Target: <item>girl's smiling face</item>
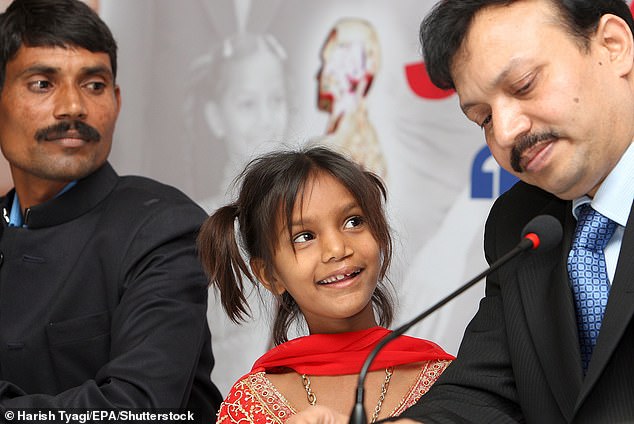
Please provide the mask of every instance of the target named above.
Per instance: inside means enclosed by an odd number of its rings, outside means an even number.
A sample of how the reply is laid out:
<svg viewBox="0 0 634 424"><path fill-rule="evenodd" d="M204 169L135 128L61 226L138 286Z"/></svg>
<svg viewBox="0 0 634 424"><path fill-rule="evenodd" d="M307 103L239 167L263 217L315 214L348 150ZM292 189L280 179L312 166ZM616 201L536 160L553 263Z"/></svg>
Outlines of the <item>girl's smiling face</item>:
<svg viewBox="0 0 634 424"><path fill-rule="evenodd" d="M264 285L276 294L287 292L294 298L306 320L311 333L329 333L365 329L376 325L371 298L377 285L381 264L380 248L367 223L364 211L351 193L338 179L323 171L319 171L307 179L303 190L295 202L292 217L292 229L290 235L284 218L279 218L277 229L278 241L273 260L273 268L270 279L266 277L262 266L256 266L255 271Z"/></svg>

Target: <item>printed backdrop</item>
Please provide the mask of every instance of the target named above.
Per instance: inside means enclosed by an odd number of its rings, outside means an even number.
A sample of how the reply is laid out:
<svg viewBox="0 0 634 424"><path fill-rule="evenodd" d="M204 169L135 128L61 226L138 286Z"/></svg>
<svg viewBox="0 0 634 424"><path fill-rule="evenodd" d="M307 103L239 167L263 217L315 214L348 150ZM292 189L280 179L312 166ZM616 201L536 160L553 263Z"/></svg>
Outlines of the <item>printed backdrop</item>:
<svg viewBox="0 0 634 424"><path fill-rule="evenodd" d="M408 320L487 267L482 252L483 225L492 201L515 181L498 167L486 149L480 129L462 117L455 94L434 89L426 79L419 48L418 27L434 0L182 0L102 0L93 4L112 30L119 44L119 82L124 100L110 160L120 174L142 174L179 187L209 211L225 202L230 182L240 166L254 154L278 146L294 146L319 141L344 150L386 179L389 192L389 214L396 237L395 261L390 277L399 301L396 325ZM268 329L273 309L270 297L252 292L254 320L240 327L227 321L212 291L209 314L216 364L212 377L224 393L269 345ZM465 327L475 312L485 284L480 283L408 332L434 341L455 354ZM5 188L10 186L7 170L1 165Z"/></svg>

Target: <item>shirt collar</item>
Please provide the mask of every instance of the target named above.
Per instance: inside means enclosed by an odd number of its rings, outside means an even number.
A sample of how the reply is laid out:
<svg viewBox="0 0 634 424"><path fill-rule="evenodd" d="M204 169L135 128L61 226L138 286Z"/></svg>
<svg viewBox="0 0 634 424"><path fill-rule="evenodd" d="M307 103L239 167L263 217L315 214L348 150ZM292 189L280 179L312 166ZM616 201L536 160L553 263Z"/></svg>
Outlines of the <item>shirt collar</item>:
<svg viewBox="0 0 634 424"><path fill-rule="evenodd" d="M601 184L593 199L585 195L573 200L572 204L573 210L573 214L577 219L577 211L578 207L589 202L594 209L618 224L624 227L627 222L634 197L634 144L632 142L616 165Z"/></svg>
<svg viewBox="0 0 634 424"><path fill-rule="evenodd" d="M9 216L9 220L8 225L14 227L23 227L23 218L17 192L15 192ZM61 191L54 196L55 199L60 196L72 188L78 181L72 181L65 186Z"/></svg>

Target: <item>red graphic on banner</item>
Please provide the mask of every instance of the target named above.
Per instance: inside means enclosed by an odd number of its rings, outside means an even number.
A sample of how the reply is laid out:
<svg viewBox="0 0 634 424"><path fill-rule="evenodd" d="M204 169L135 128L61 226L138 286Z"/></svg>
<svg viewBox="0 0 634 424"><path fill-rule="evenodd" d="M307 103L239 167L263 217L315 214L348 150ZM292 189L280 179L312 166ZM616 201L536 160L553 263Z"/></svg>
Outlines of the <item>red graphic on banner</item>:
<svg viewBox="0 0 634 424"><path fill-rule="evenodd" d="M427 99L441 99L446 98L454 94L455 90L452 89L448 90L444 90L437 87L432 83L427 73L425 65L423 62L417 62L405 66L405 71L408 83L412 91L418 96Z"/></svg>

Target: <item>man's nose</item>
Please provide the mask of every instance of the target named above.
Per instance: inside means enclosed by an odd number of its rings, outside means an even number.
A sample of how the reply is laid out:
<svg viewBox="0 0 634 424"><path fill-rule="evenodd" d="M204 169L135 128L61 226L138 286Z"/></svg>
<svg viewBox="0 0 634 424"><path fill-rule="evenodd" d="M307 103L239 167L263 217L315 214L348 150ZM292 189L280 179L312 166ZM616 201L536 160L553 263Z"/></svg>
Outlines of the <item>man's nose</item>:
<svg viewBox="0 0 634 424"><path fill-rule="evenodd" d="M84 119L87 115L87 111L84 99L80 87L69 85L66 86L62 85L57 88L55 109L54 112L56 117L60 119Z"/></svg>
<svg viewBox="0 0 634 424"><path fill-rule="evenodd" d="M515 143L518 137L529 132L531 127L531 123L530 119L523 109L519 102L507 102L495 108L492 114L492 133L494 138L493 142L497 144L502 148L507 149L512 147Z"/></svg>

